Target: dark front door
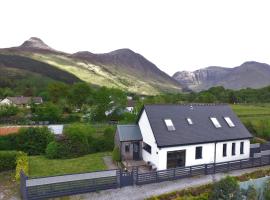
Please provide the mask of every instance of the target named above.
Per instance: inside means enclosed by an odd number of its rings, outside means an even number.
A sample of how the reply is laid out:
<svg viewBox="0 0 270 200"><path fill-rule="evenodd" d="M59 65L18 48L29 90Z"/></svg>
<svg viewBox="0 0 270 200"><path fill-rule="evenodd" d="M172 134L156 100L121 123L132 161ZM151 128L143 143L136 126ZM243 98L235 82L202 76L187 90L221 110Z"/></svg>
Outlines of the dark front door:
<svg viewBox="0 0 270 200"><path fill-rule="evenodd" d="M139 146L140 148L139 143L140 142L134 142L133 145L133 160L139 160L140 158L140 151Z"/></svg>
<svg viewBox="0 0 270 200"><path fill-rule="evenodd" d="M183 167L185 166L185 162L186 152L185 150L180 150L182 151L177 151L167 152L167 168Z"/></svg>

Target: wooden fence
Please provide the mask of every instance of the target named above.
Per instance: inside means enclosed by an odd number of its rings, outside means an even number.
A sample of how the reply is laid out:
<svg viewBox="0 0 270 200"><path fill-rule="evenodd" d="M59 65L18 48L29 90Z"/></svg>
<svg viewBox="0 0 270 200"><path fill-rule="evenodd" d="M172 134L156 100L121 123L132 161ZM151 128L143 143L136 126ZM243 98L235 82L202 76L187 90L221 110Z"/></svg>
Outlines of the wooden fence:
<svg viewBox="0 0 270 200"><path fill-rule="evenodd" d="M199 175L203 175L219 173L225 173L233 170L237 170L268 165L270 165L270 155L256 158L251 158L243 160L234 161L212 164L208 164L186 167L179 167L165 170L146 172L148 173L139 173L137 168L135 168L130 172L125 172L118 170L111 170L88 173L80 174L75 174L59 176L28 179L22 171L21 176L21 194L23 199L28 200L43 199L91 192L122 187L130 185L141 185L185 178Z"/></svg>

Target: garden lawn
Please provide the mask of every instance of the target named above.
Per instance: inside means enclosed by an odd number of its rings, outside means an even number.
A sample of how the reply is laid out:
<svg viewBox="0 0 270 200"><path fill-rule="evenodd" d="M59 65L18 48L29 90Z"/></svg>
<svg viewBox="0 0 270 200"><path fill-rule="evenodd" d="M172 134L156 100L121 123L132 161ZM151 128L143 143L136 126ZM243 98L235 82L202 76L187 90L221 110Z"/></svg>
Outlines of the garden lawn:
<svg viewBox="0 0 270 200"><path fill-rule="evenodd" d="M270 104L238 104L234 105L231 105L231 106L234 111L240 118L245 117L270 117Z"/></svg>
<svg viewBox="0 0 270 200"><path fill-rule="evenodd" d="M69 159L47 159L46 157L42 156L30 156L29 159L29 173L30 177L52 176L57 175L76 173L91 172L91 171L106 170L107 168L103 161L103 157L111 154L107 152L101 152L103 153L98 153L86 155L81 157Z"/></svg>

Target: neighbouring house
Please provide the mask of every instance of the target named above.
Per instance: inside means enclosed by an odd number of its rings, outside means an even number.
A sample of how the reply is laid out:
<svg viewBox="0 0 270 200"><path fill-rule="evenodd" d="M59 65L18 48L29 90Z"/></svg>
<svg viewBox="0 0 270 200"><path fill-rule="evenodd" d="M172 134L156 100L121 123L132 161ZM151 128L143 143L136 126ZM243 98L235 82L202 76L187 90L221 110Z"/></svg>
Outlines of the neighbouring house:
<svg viewBox="0 0 270 200"><path fill-rule="evenodd" d="M136 125L118 125L115 138L115 144L118 145L121 151L121 157L123 160L128 159L141 159L152 165L152 168L160 170L171 168L223 162L245 159L250 158L250 140L252 136L231 109L229 105L221 104L203 104L181 105L163 105L145 105L141 111Z"/></svg>
<svg viewBox="0 0 270 200"><path fill-rule="evenodd" d="M129 99L127 101L126 111L132 113L134 111L135 105L136 104L135 100Z"/></svg>
<svg viewBox="0 0 270 200"><path fill-rule="evenodd" d="M32 103L37 104L42 104L43 102L43 101L42 97L29 97L19 96L17 97L7 97L1 101L0 100L0 105L6 105L23 106L28 106Z"/></svg>

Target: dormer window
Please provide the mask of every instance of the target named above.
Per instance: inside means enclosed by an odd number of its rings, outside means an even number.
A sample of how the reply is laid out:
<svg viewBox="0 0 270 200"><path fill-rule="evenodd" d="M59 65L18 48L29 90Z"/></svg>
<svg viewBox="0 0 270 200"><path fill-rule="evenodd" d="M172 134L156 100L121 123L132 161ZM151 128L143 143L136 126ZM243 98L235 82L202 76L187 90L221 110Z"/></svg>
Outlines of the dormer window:
<svg viewBox="0 0 270 200"><path fill-rule="evenodd" d="M193 125L193 122L191 118L186 118L187 121L189 125Z"/></svg>
<svg viewBox="0 0 270 200"><path fill-rule="evenodd" d="M164 121L167 127L168 131L175 131L175 128L171 119L164 119Z"/></svg>
<svg viewBox="0 0 270 200"><path fill-rule="evenodd" d="M216 119L218 118L212 117L210 119L216 128L221 128L222 127L218 120Z"/></svg>
<svg viewBox="0 0 270 200"><path fill-rule="evenodd" d="M224 117L224 118L227 123L229 127L235 127L235 125L230 118L231 117Z"/></svg>

